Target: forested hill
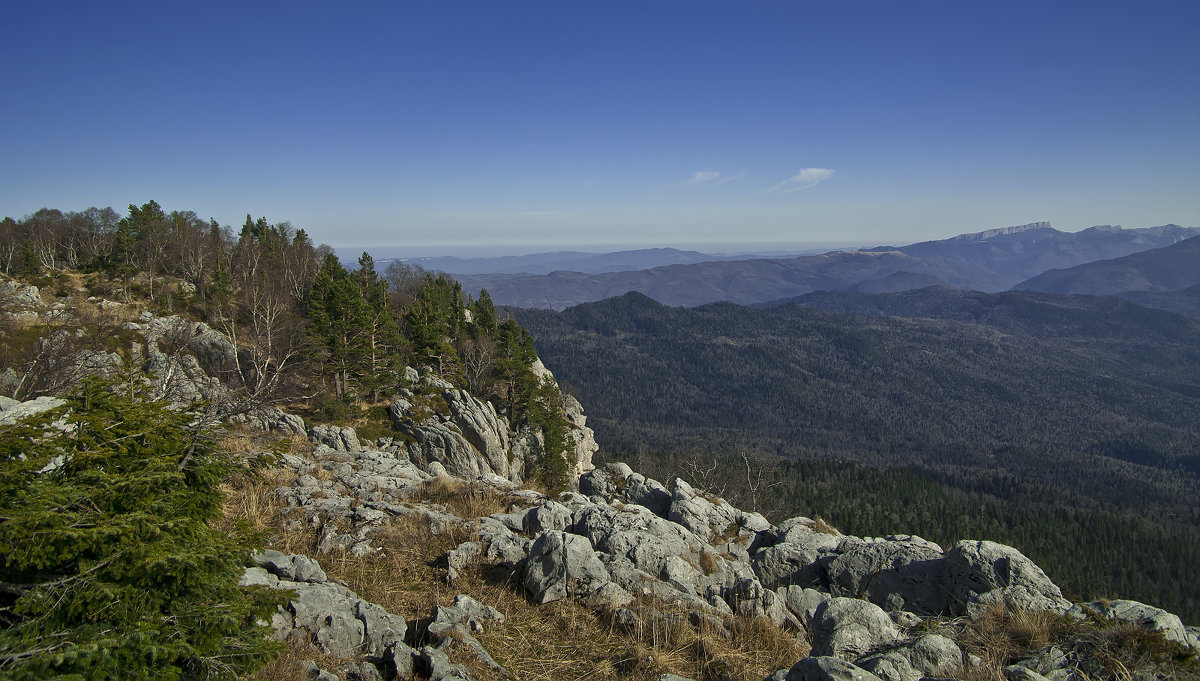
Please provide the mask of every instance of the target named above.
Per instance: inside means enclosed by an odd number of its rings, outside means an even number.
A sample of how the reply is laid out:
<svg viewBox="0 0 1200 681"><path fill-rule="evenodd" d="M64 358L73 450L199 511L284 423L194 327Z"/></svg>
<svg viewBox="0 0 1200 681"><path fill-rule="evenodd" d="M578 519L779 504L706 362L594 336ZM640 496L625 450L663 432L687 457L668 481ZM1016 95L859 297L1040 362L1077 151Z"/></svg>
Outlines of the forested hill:
<svg viewBox="0 0 1200 681"><path fill-rule="evenodd" d="M1014 289L1043 291L1057 293L1079 293L1095 295L1110 295L1133 291L1172 292L1200 285L1200 236L1187 239L1165 247L1140 252L1120 258L1092 262L1065 269L1053 269L1016 285Z"/></svg>
<svg viewBox="0 0 1200 681"><path fill-rule="evenodd" d="M762 452L801 462L776 472L781 514L800 509L826 513L864 533L913 532L941 539L993 533L1060 567L1065 580L1080 575L1079 589L1117 592L1117 587L1176 590L1159 596L1200 609L1200 589L1179 585L1200 533L1200 322L1116 300L1018 292L990 294L936 289L886 296L828 294L867 314L837 314L794 303L760 311L723 303L691 309L665 307L637 293L555 312L511 310L534 337L540 354L589 407L590 423L603 446L627 456L678 464L738 452ZM1167 567L1150 579L1113 566L1114 553L1183 571L1177 580ZM811 469L809 462L830 459L848 462L848 469Z"/></svg>
<svg viewBox="0 0 1200 681"><path fill-rule="evenodd" d="M533 333L542 356L579 390L609 446L654 448L715 441L802 457L831 456L868 462L993 467L998 463L1023 473L1047 460L1042 452L1124 459L1154 466L1200 469L1200 417L1200 322L1120 301L1019 293L987 294L938 290L878 297L874 300L911 301L912 318L835 314L796 304L759 311L722 303L691 309L665 307L637 293L559 312L513 311ZM937 307L947 319L930 319L929 307ZM1068 486L1084 491L1090 483L1075 479ZM1043 474L1056 479L1058 466L1049 465ZM1121 468L1106 460L1100 468Z"/></svg>

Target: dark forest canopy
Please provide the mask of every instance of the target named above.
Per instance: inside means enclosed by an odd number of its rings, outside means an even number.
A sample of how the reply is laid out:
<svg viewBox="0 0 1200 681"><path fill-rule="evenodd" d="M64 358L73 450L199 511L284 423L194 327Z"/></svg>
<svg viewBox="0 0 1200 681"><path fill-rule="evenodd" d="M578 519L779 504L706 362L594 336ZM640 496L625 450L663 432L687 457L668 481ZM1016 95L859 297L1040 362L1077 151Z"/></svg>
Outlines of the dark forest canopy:
<svg viewBox="0 0 1200 681"><path fill-rule="evenodd" d="M915 533L940 541L985 537L1015 544L1078 592L1091 596L1126 594L1200 616L1200 593L1185 576L1193 569L1200 531L1200 322L1119 300L1022 292L987 294L949 288L893 294L813 293L811 303L858 314L835 313L796 303L759 311L729 304L673 309L636 293L561 311L512 310L535 336L540 354L589 409L589 423L609 453L663 479L718 465L712 477L747 499L752 481L761 504L776 515L821 514L851 533ZM748 481L740 454L748 454L762 474ZM1126 567L1138 555L1139 570Z"/></svg>

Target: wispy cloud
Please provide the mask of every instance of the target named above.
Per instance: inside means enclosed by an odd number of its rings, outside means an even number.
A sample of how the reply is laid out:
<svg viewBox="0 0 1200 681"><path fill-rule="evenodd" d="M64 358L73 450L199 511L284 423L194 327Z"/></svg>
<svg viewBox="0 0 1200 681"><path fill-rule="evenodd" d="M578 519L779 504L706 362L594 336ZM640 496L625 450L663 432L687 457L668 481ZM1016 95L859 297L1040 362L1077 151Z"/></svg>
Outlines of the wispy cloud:
<svg viewBox="0 0 1200 681"><path fill-rule="evenodd" d="M695 172L691 178L678 184L677 186L690 186L704 184L722 184L739 179L745 175L744 171L730 175L723 174L722 172L713 170L701 170Z"/></svg>
<svg viewBox="0 0 1200 681"><path fill-rule="evenodd" d="M779 191L792 192L810 188L832 177L836 171L826 168L803 168L792 176L780 182L769 190L769 192Z"/></svg>
<svg viewBox="0 0 1200 681"><path fill-rule="evenodd" d="M685 186L707 183L714 181L720 176L720 172L713 170L701 170L695 172L691 178L681 184Z"/></svg>

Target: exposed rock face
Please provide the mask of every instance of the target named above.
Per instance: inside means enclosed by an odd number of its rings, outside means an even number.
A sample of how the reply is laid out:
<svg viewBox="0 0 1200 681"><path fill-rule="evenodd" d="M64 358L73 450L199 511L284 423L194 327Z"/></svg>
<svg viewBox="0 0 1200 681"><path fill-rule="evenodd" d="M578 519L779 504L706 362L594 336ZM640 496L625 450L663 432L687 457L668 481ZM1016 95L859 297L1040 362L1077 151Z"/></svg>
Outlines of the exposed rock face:
<svg viewBox="0 0 1200 681"><path fill-rule="evenodd" d="M323 425L317 425L312 428L310 437L315 443L324 445L338 451L355 451L361 448L354 428Z"/></svg>
<svg viewBox="0 0 1200 681"><path fill-rule="evenodd" d="M266 432L273 432L304 437L308 435L303 419L298 416L284 412L277 407L262 407L245 414L237 414L229 418L230 422L243 424L255 429Z"/></svg>
<svg viewBox="0 0 1200 681"><path fill-rule="evenodd" d="M412 439L401 445L411 460L423 466L435 461L443 465L449 474L462 478L497 477L520 484L538 467L542 456L543 440L540 432L514 429L505 417L497 413L493 405L426 372L417 382L418 390L403 390L393 399L388 409L393 425ZM584 472L592 469L591 458L598 447L577 399L563 395L566 418L573 427L567 435L572 447L567 451L569 480L573 482ZM537 362L535 368L552 380L552 375Z"/></svg>
<svg viewBox="0 0 1200 681"><path fill-rule="evenodd" d="M847 550L828 562L825 567L832 591L837 595L864 597L887 610L907 610L915 612L936 613L945 611L950 606L951 596L943 584L946 570L943 551L938 545L920 538L905 536L854 544Z"/></svg>
<svg viewBox="0 0 1200 681"><path fill-rule="evenodd" d="M813 657L769 678L827 678L899 681L960 676L968 661L952 640L912 628L926 615L972 614L994 602L1067 611L1059 590L1036 565L1013 548L989 542L963 541L946 551L930 541L906 535L867 539L842 535L801 517L772 526L758 514L746 513L677 479L669 488L620 464L609 464L581 475L578 492L548 498L495 474L486 454L464 437L472 461L451 466L492 473L473 477L473 484L488 486L511 501L508 511L483 518L459 518L434 505L407 500L432 477L453 475L442 461L410 459L411 443L351 449L319 445L308 459L287 455L284 462L297 470L296 482L278 493L302 512L305 524L322 528L319 549L361 555L374 551L373 534L397 517L420 517L436 533L452 531L466 538L443 556L449 581L477 563L508 567L537 604L568 598L614 613L616 624L635 629L697 621L718 632L729 614L762 617L785 629L811 630ZM368 621L343 603L350 597L339 591L296 600L287 627L310 627L323 646L368 649L411 663L413 672L431 678L468 679L463 668L450 662L443 647L453 645L504 674L473 633L493 615L467 599L435 610L425 636L440 643L415 650L374 642ZM1164 632L1170 639L1197 646L1193 636L1173 615L1134 603L1091 604L1102 616L1126 619ZM320 585L323 577L308 561L266 552L255 559L279 583ZM445 434L472 427L479 437L500 420L427 417ZM1025 677L1052 671L1049 651L1043 661L1023 664L1009 674ZM647 597L685 609L687 616L645 607ZM466 409L488 415L483 403L460 396L453 398ZM335 433L341 443L341 430L313 428L314 433ZM246 579L271 580L252 570ZM344 611L335 617L332 602ZM416 412L415 401L403 409Z"/></svg>
<svg viewBox="0 0 1200 681"><path fill-rule="evenodd" d="M800 661L787 672L784 681L881 681L878 677L865 670L839 658L830 656L812 656Z"/></svg>

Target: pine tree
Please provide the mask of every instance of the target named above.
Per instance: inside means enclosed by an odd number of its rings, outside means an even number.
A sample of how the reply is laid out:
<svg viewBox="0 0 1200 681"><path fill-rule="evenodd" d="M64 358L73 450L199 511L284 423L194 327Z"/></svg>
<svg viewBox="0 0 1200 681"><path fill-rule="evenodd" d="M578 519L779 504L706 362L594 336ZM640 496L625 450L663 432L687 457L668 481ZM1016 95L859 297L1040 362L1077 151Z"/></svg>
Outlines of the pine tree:
<svg viewBox="0 0 1200 681"><path fill-rule="evenodd" d="M221 515L223 496L217 484L235 465L229 455L216 450L207 436L192 426L194 415L115 393L93 378L69 402L65 430L49 426L49 416L0 431L0 676L17 679L133 679L232 678L269 660L277 650L257 621L269 616L281 599L277 593L237 586L250 546L245 538L228 536L210 525Z"/></svg>

